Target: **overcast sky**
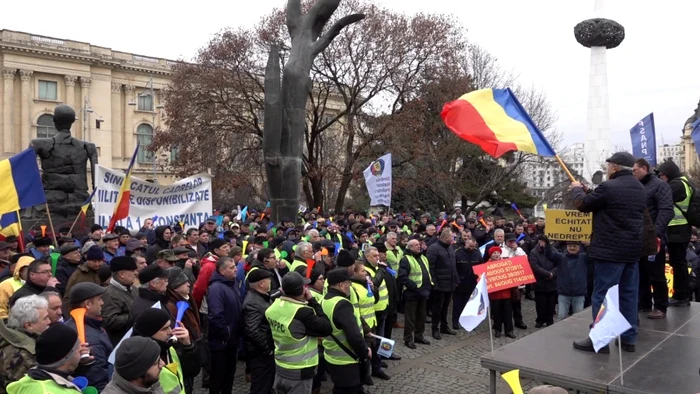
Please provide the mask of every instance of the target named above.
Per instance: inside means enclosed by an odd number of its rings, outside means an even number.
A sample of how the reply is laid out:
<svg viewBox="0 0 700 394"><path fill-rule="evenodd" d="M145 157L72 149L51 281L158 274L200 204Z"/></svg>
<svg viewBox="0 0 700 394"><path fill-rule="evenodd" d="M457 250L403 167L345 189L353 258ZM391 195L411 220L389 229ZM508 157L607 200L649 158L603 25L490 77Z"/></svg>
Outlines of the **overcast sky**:
<svg viewBox="0 0 700 394"><path fill-rule="evenodd" d="M496 1L450 0L374 0L394 10L407 13L423 12L452 14L459 18L468 30L469 40L480 45L499 58L504 67L515 70L523 82L544 90L558 116L557 128L563 133L565 144L584 141L588 92L589 50L579 45L572 34L575 24L593 16L593 0L500 0ZM630 148L629 128L651 111L655 114L658 144L679 142L683 123L693 112L700 98L700 53L697 49L697 19L700 14L700 1L674 0L662 3L657 0L606 0L606 16L621 23L626 28L626 38L619 48L608 51L608 70L612 140L613 145ZM226 1L204 0L182 3L186 8L176 7L177 2L161 0L108 2L65 0L36 0L30 3L4 1L0 18L0 28L81 41L122 51L170 59L191 58L213 34L228 26L252 26L273 7L285 5L286 0Z"/></svg>

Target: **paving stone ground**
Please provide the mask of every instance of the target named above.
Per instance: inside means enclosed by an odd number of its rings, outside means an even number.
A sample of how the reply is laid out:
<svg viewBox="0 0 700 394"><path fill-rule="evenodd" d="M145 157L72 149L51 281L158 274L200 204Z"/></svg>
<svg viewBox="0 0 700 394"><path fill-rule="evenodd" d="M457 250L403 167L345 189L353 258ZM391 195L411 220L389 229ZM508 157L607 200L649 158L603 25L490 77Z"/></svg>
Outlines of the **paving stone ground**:
<svg viewBox="0 0 700 394"><path fill-rule="evenodd" d="M462 329L456 336L443 335L440 341L434 340L430 335L430 327L426 324L426 338L430 338L431 346L419 345L415 351L403 346L403 329L394 329L392 336L396 341L395 352L403 358L399 361L386 361L390 365L385 371L392 377L388 382L374 378L375 386L366 387L367 392L373 394L403 393L416 394L422 393L429 394L489 394L489 371L480 366L480 357L490 351L489 325L485 320L472 334ZM535 320L535 306L534 301L523 299L522 311L528 330L515 329L516 340L504 337L494 339L494 347L498 348L532 333L538 329L534 328ZM243 363L238 364L233 393L240 394L249 393L249 384L245 382ZM511 392L506 383L499 379L498 386L498 394L507 394ZM524 392L540 383L527 379L522 379ZM332 384L330 378L323 384L322 393L327 394L332 393ZM201 388L201 381L198 377L195 386L195 394L206 394L207 390Z"/></svg>

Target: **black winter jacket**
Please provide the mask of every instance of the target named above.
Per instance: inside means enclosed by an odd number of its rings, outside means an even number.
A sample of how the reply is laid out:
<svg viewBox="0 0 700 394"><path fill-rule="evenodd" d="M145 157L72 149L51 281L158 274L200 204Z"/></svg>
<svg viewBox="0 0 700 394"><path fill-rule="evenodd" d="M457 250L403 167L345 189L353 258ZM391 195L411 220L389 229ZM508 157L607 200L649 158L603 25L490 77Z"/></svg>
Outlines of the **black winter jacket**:
<svg viewBox="0 0 700 394"><path fill-rule="evenodd" d="M163 233L170 227L166 226L158 226L155 230L155 243L147 248L145 256L148 264L155 262L159 251L170 248L170 242L163 239Z"/></svg>
<svg viewBox="0 0 700 394"><path fill-rule="evenodd" d="M344 294L334 288L329 288L327 293L324 299L328 300L337 297L343 297L347 302L341 300L336 305L333 314L333 324L339 329L343 330L351 350L358 357L364 359L368 358L368 349L362 332L362 328L358 326L354 315L352 305Z"/></svg>
<svg viewBox="0 0 700 394"><path fill-rule="evenodd" d="M475 274L473 270L473 266L483 263L483 257L478 249L472 249L470 250L464 247L460 247L455 251L456 261L456 268L459 279L459 285L455 288L455 292L471 294L476 286L478 277Z"/></svg>
<svg viewBox="0 0 700 394"><path fill-rule="evenodd" d="M266 294L262 294L254 290L251 290L247 292L242 308L243 308L244 336L246 353L252 358L259 356L263 356L272 355L274 351L274 344L270 326L268 321L265 316L265 312L270 305L270 296Z"/></svg>
<svg viewBox="0 0 700 394"><path fill-rule="evenodd" d="M674 215L672 194L670 186L652 174L649 174L640 180L646 191L646 202L648 211L652 221L654 223L657 237L666 242L666 229L668 224Z"/></svg>
<svg viewBox="0 0 700 394"><path fill-rule="evenodd" d="M557 291L559 295L570 296L587 296L588 261L586 253L579 253L575 255L564 253L554 252L557 268L557 275L556 279Z"/></svg>
<svg viewBox="0 0 700 394"><path fill-rule="evenodd" d="M434 285L433 290L445 292L453 292L459 283L459 277L456 268L456 261L454 247L439 240L427 249L426 256L430 264L430 270Z"/></svg>
<svg viewBox="0 0 700 394"><path fill-rule="evenodd" d="M407 249L404 256L399 263L399 269L397 279L398 284L404 287L403 297L405 301L415 301L429 298L431 289L430 277L429 272L429 267L425 267L421 261L421 254L415 254L408 249ZM421 267L422 275L422 283L420 289L409 277L411 270L409 262L407 258L408 254L414 257Z"/></svg>
<svg viewBox="0 0 700 394"><path fill-rule="evenodd" d="M622 170L613 174L608 181L604 182L591 192L587 193L580 186L571 190L571 197L580 212L593 212L592 229L592 239L588 249L589 257L593 259L607 262L626 263L633 263L638 261L643 247L643 238L644 218L646 206L646 196L643 185L632 175L631 170Z"/></svg>
<svg viewBox="0 0 700 394"><path fill-rule="evenodd" d="M62 257L61 256L57 262L55 277L60 282L55 286L62 298L65 294L66 286L72 274L77 270L78 266L82 264L82 262L78 262L77 264L72 263L68 260Z"/></svg>
<svg viewBox="0 0 700 394"><path fill-rule="evenodd" d="M558 258L554 255L552 245L548 244L545 248L541 249L537 246L533 248L529 255L529 261L534 275L537 281L534 285L534 290L546 292L551 291L556 291L557 287L557 266ZM550 279L550 274L552 275Z"/></svg>
<svg viewBox="0 0 700 394"><path fill-rule="evenodd" d="M674 205L681 202L686 199L685 184L681 178L682 174L677 165L671 161L666 161L658 166L658 172L667 176L668 178L668 184L671 190ZM672 226L667 226L667 237L669 243L688 243L690 240L692 228L688 223L684 225Z"/></svg>

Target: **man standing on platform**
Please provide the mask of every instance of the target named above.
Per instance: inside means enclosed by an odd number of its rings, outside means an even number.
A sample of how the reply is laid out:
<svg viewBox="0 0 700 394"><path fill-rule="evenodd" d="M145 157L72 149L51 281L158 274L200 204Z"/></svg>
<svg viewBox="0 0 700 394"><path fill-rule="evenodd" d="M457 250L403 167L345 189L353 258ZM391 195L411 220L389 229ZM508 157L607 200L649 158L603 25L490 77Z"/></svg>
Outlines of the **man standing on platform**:
<svg viewBox="0 0 700 394"><path fill-rule="evenodd" d="M694 189L689 183L687 178L681 174L679 167L673 161L666 161L659 165L657 169L660 179L668 184L671 190L674 207L674 215L668 224L667 231L667 246L670 264L674 271L674 289L673 298L667 303L671 306L690 306L689 277L687 269L686 251L692 234L692 227L688 222L686 216Z"/></svg>
<svg viewBox="0 0 700 394"><path fill-rule="evenodd" d="M646 205L652 221L654 223L656 236L660 242L660 247L657 255L642 256L640 260L640 291L639 310L649 310L648 319L665 319L668 302L668 287L665 276L665 259L667 239L666 234L666 228L674 216L674 207L671 189L668 184L664 182L649 172L650 165L644 158L636 159L632 174L643 184L646 191ZM652 295L651 286L653 286L653 311L652 308Z"/></svg>
<svg viewBox="0 0 700 394"><path fill-rule="evenodd" d="M646 194L643 185L633 177L632 168L635 163L635 157L627 152L616 152L607 161L607 170L608 180L589 192L580 182L572 182L569 188L572 199L580 212L593 212L592 237L588 253L594 264L594 288L592 298L592 315L595 320L609 288L619 284L620 311L633 327L621 336L621 345L624 350L634 353L637 333L637 307L639 280L638 264L643 245L643 232L646 204ZM588 337L583 340L572 343L577 350L594 351L592 340ZM610 353L607 346L598 351L604 353Z"/></svg>

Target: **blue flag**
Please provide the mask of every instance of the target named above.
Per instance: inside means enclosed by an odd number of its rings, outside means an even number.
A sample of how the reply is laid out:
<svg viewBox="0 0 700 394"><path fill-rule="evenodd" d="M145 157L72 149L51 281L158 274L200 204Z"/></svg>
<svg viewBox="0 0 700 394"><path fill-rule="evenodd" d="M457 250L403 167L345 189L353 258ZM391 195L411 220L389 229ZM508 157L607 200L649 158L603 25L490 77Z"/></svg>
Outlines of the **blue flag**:
<svg viewBox="0 0 700 394"><path fill-rule="evenodd" d="M697 153L700 158L700 119L697 119L692 125L692 127L691 138L695 146L696 153Z"/></svg>
<svg viewBox="0 0 700 394"><path fill-rule="evenodd" d="M636 124L630 131L633 153L634 156L638 158L643 158L648 161L651 167L656 167L657 163L654 118L653 113L650 113Z"/></svg>

